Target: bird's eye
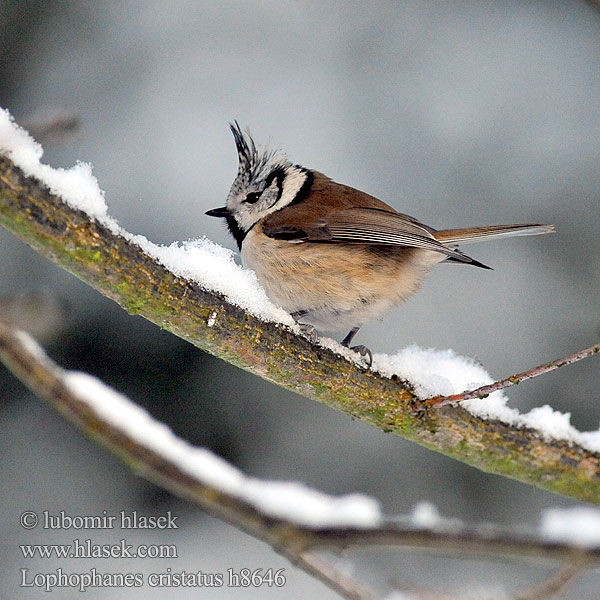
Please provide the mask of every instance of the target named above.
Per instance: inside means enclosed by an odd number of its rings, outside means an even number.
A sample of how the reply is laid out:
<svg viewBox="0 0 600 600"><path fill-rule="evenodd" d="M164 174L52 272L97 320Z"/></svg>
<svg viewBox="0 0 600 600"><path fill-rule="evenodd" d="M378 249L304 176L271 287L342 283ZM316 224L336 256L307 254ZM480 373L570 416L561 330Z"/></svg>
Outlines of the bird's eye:
<svg viewBox="0 0 600 600"><path fill-rule="evenodd" d="M256 203L259 199L261 194L258 192L252 192L248 193L244 201L243 202L250 204L252 204Z"/></svg>

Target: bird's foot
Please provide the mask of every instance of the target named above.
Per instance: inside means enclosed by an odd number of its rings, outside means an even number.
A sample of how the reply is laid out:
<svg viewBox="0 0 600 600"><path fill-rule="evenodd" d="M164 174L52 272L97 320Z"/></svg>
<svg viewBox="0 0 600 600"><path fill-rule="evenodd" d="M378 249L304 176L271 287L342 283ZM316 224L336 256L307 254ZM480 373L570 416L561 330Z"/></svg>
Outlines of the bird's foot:
<svg viewBox="0 0 600 600"><path fill-rule="evenodd" d="M311 344L311 345L315 345L318 339L317 329L313 325L307 324L297 323L303 336L305 336Z"/></svg>
<svg viewBox="0 0 600 600"><path fill-rule="evenodd" d="M350 349L357 353L361 355L360 356L364 358L368 368L372 367L373 360L373 356L371 350L367 347L363 345L351 346Z"/></svg>
<svg viewBox="0 0 600 600"><path fill-rule="evenodd" d="M304 310L300 310L291 313L291 315L294 319L299 327L302 335L306 337L312 345L315 345L318 339L317 329L312 325L299 322L299 318L300 319L308 314L308 311Z"/></svg>

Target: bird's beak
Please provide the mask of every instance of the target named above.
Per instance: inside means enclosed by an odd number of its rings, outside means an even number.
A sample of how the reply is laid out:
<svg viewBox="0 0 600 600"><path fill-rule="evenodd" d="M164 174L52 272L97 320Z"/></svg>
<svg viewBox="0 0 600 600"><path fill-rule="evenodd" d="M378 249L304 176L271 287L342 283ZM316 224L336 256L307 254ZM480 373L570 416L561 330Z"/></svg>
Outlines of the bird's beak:
<svg viewBox="0 0 600 600"><path fill-rule="evenodd" d="M217 208L206 211L205 215L221 218L226 218L230 216L231 216L231 212L225 207L220 207L222 208Z"/></svg>

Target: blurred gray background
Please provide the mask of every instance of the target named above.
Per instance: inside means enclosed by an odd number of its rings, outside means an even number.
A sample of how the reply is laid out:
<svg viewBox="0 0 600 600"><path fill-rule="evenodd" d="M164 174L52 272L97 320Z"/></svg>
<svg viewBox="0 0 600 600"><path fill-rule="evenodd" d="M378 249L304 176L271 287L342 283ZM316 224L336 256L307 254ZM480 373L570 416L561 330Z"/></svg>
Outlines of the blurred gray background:
<svg viewBox="0 0 600 600"><path fill-rule="evenodd" d="M113 215L126 228L162 244L204 235L232 249L235 245L220 223L203 215L206 209L222 205L237 169L237 155L227 123L235 118L259 140L282 147L292 160L368 192L437 228L533 221L556 224L556 236L506 240L472 247L470 253L495 271L441 264L417 297L361 331L357 340L378 352L392 352L408 344L451 349L480 360L494 376L502 377L597 342L600 332L600 13L583 1L326 2L112 1L0 0L0 102L21 123L35 123L57 109L79 117L81 129L60 144L46 143L45 162L69 168L78 159L91 162ZM573 501L475 470L284 391L205 354L122 310L0 229L0 295L29 294L58 309L57 325L43 335L48 352L65 367L89 371L133 398L191 442L210 447L247 472L261 477L299 480L329 493L364 492L379 498L386 513L408 512L417 501L431 499L447 517L535 525L544 506L575 506ZM0 591L2 598L42 598L44 591L18 588L20 568L35 572L70 571L182 571L224 572L229 568L285 568L288 581L284 589L104 589L87 592L92 598L332 598L336 596L254 540L148 484L82 436L1 369L2 532ZM174 511L181 518L178 532L127 532L128 543L178 543L179 559L168 561L61 561L22 558L18 543L70 543L78 531L22 531L17 518L24 509L90 515L136 509L144 515ZM403 551L368 551L334 558L385 593L393 580L431 583L448 591L525 584L547 575L550 565L459 561ZM547 403L569 413L579 429L596 429L600 420L598 360L592 359L510 390L511 405L524 410ZM600 576L588 573L568 597L595 600L600 590ZM94 543L118 543L120 531L89 533ZM76 591L61 589L52 598L78 598Z"/></svg>

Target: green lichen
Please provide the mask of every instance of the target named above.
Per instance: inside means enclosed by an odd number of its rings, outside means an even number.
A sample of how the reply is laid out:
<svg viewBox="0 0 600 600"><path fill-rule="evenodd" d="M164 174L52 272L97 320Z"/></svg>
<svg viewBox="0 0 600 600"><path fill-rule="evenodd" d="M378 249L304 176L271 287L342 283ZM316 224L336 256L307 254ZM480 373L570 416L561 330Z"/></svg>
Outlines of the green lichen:
<svg viewBox="0 0 600 600"><path fill-rule="evenodd" d="M105 260L103 253L99 250L91 248L76 246L70 254L72 260L74 260L80 263L91 265L96 265L103 264Z"/></svg>

